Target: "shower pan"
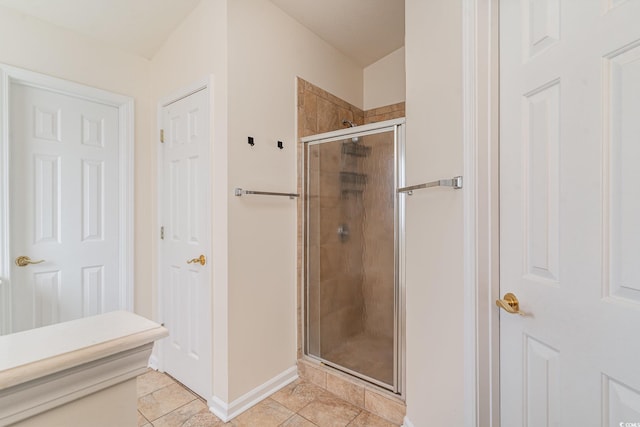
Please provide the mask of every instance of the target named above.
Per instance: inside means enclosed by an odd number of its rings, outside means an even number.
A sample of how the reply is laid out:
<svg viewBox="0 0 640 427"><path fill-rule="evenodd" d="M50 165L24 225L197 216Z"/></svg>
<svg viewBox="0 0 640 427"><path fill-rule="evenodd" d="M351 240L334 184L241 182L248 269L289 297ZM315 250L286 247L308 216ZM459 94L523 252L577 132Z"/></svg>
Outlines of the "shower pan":
<svg viewBox="0 0 640 427"><path fill-rule="evenodd" d="M404 295L402 284L404 205L396 190L404 184L404 119L396 119L302 138L304 145L305 283L305 354L325 364L397 393L402 391Z"/></svg>

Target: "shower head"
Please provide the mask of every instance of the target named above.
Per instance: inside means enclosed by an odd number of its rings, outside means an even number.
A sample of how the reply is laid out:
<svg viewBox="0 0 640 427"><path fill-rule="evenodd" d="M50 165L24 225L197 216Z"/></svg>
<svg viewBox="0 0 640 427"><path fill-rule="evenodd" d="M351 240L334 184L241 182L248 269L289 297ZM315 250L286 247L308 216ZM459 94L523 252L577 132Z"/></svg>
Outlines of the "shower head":
<svg viewBox="0 0 640 427"><path fill-rule="evenodd" d="M342 122L342 123L344 126L348 126L352 128L358 126L352 122L352 121L344 119ZM355 137L351 139L353 143L357 143L359 141L358 137Z"/></svg>

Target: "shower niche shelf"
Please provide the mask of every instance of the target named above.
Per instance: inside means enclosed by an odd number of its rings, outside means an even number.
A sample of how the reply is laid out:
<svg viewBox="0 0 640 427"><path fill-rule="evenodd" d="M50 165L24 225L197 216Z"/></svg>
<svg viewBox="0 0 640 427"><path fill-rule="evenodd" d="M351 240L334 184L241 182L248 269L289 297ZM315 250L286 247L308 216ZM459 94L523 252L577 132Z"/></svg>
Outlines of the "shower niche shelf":
<svg viewBox="0 0 640 427"><path fill-rule="evenodd" d="M367 176L368 175L354 172L340 172L340 182L341 194L343 199L348 198L352 195L355 196L361 196L367 183Z"/></svg>
<svg viewBox="0 0 640 427"><path fill-rule="evenodd" d="M351 156L360 157L368 157L371 151L371 147L366 146L362 145L352 142L346 142L342 144L342 154Z"/></svg>
<svg viewBox="0 0 640 427"><path fill-rule="evenodd" d="M362 186L366 185L367 181L367 176L368 175L354 172L348 172L342 171L344 172L340 172L340 181L342 185L355 185Z"/></svg>
<svg viewBox="0 0 640 427"><path fill-rule="evenodd" d="M351 189L345 189L341 190L342 199L347 199L351 196L362 196L363 192L363 190Z"/></svg>

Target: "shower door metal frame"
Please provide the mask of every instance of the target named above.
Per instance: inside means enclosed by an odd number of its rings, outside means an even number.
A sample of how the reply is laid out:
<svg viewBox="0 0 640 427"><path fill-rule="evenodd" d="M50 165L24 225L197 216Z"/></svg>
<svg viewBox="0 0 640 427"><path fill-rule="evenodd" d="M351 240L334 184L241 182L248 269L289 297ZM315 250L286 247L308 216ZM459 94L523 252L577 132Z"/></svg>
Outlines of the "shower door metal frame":
<svg viewBox="0 0 640 427"><path fill-rule="evenodd" d="M326 365L354 376L400 395L404 395L405 373L405 221L405 195L397 192L398 188L405 186L405 118L391 120L368 124L301 138L305 150L303 160L302 189L303 193L304 243L304 310L303 347L305 356ZM394 351L393 384L388 384L324 359L320 356L310 355L309 348L309 271L309 246L308 241L309 233L308 184L309 146L376 134L393 131L394 141L394 252Z"/></svg>

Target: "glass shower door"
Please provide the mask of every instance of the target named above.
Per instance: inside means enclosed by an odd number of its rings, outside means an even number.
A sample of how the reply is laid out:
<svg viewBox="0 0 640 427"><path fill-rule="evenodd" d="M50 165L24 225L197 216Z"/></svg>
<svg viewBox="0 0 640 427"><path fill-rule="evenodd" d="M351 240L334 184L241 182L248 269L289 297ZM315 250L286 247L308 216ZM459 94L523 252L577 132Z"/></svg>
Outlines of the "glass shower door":
<svg viewBox="0 0 640 427"><path fill-rule="evenodd" d="M398 125L332 139L307 142L306 148L306 196L305 200L306 220L306 350L308 355L315 357L327 364L394 391L398 389L398 285L397 272L398 198L396 193L398 170L396 153L397 149Z"/></svg>

